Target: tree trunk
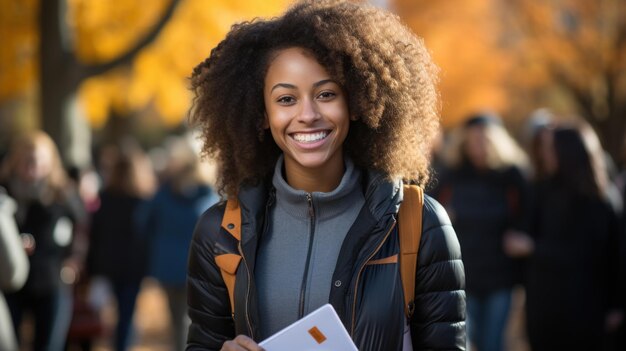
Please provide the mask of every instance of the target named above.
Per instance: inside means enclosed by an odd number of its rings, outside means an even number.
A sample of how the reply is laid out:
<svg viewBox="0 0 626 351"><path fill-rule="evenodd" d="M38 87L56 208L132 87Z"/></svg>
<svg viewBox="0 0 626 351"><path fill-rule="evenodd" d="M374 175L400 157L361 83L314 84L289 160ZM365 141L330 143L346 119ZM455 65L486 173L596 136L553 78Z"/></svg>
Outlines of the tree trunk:
<svg viewBox="0 0 626 351"><path fill-rule="evenodd" d="M149 33L126 52L111 61L102 64L86 65L79 62L69 47L64 46L62 36L64 23L60 22L66 15L59 13L67 6L60 6L63 0L41 0L39 14L39 31L40 35L39 54L39 72L40 118L42 127L53 139L57 145L66 167L77 166L86 166L85 162L91 162L80 159L74 156L89 154L84 152L91 148L91 131L83 119L81 112L75 109L75 94L81 82L88 77L103 73L117 66L130 63L137 53L155 39L174 13L179 0L172 0L165 12Z"/></svg>
<svg viewBox="0 0 626 351"><path fill-rule="evenodd" d="M59 0L40 1L39 26L40 40L39 69L40 118L42 122L42 127L53 139L56 143L66 164L74 164L73 160L68 160L66 151L70 146L71 136L66 128L69 122L66 117L65 109L73 92L76 90L78 82L72 79L71 64L72 58L65 54L62 41L60 27Z"/></svg>

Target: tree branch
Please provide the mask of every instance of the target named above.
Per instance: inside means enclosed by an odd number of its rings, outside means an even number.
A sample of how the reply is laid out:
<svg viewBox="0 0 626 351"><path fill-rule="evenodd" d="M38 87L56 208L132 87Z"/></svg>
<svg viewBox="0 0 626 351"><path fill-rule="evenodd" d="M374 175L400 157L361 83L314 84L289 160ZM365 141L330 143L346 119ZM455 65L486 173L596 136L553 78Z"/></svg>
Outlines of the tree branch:
<svg viewBox="0 0 626 351"><path fill-rule="evenodd" d="M91 65L87 64L80 64L80 68L79 81L95 75L101 74L119 65L130 63L135 56L137 54L143 49L154 41L171 18L181 0L171 0L171 1L163 15L148 34L133 47L126 52L108 62L100 64L95 64Z"/></svg>

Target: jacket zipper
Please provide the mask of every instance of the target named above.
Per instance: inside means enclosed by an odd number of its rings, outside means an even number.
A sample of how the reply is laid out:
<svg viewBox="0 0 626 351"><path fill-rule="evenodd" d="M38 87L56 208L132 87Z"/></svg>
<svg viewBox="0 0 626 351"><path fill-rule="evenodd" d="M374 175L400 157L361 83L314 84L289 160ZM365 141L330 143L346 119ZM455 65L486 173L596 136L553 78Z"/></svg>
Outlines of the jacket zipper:
<svg viewBox="0 0 626 351"><path fill-rule="evenodd" d="M354 287L354 297L352 309L352 317L351 330L350 335L353 336L355 327L356 306L358 291L358 286L361 274L368 261L370 261L373 256L378 252L387 239L394 228L396 224L395 218L393 223L387 232L384 237L374 250L367 258L361 266L358 272L357 278Z"/></svg>
<svg viewBox="0 0 626 351"><path fill-rule="evenodd" d="M260 235L266 235L269 227L269 223L270 209L274 202L275 198L275 190L273 187L271 191L270 191L268 200L266 204L264 219L263 230Z"/></svg>
<svg viewBox="0 0 626 351"><path fill-rule="evenodd" d="M246 269L248 280L246 295L245 302L246 300L245 309L245 316L249 334L254 340L254 335L251 324L250 320L249 311L250 295L251 275L250 270L243 252L241 245L241 240L238 244L238 249L241 256L244 262ZM269 219L269 210L274 200L275 192L272 190L270 193L268 201L266 205L265 217L265 221L264 226L263 233L264 235L267 231Z"/></svg>
<svg viewBox="0 0 626 351"><path fill-rule="evenodd" d="M249 334L252 339L255 339L253 333L249 315L249 303L251 279L250 269L249 268L241 246L241 240L238 245L239 252L244 262L246 269L248 280L246 295L245 313L245 317L247 324Z"/></svg>
<svg viewBox="0 0 626 351"><path fill-rule="evenodd" d="M303 318L304 314L305 295L307 286L308 273L309 269L313 243L315 228L315 213L312 200L312 196L309 192L306 195L308 205L310 221L310 226L309 245L308 250L303 277L300 294L300 302L298 318Z"/></svg>

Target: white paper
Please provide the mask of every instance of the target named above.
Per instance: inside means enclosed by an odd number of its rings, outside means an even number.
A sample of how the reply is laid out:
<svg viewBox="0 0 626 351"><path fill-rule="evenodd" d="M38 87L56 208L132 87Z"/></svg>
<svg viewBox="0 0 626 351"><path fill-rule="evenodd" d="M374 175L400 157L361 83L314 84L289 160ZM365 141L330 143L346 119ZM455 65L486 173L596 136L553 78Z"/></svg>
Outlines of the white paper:
<svg viewBox="0 0 626 351"><path fill-rule="evenodd" d="M326 304L260 343L259 345L267 351L291 351L295 350L304 351L358 351L331 304Z"/></svg>

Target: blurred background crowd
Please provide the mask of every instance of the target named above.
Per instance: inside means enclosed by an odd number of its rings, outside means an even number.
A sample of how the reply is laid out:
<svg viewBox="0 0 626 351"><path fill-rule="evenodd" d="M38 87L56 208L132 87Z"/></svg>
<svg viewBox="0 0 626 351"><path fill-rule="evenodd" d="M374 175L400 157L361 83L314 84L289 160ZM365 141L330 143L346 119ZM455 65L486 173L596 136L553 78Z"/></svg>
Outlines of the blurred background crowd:
<svg viewBox="0 0 626 351"><path fill-rule="evenodd" d="M185 269L188 246L197 216L217 200L210 160L199 161L199 142L185 120L192 101L187 79L193 67L205 58L234 22L281 13L290 1L216 0L135 0L120 2L77 0L0 0L0 240L0 350L182 350L186 332ZM440 69L442 133L433 150L433 179L427 191L446 207L459 237L466 269L468 325L471 350L625 350L626 229L623 204L626 187L626 2L619 0L464 0L371 0L373 4L397 13L426 43ZM146 332L155 320L164 320L152 334Z"/></svg>

